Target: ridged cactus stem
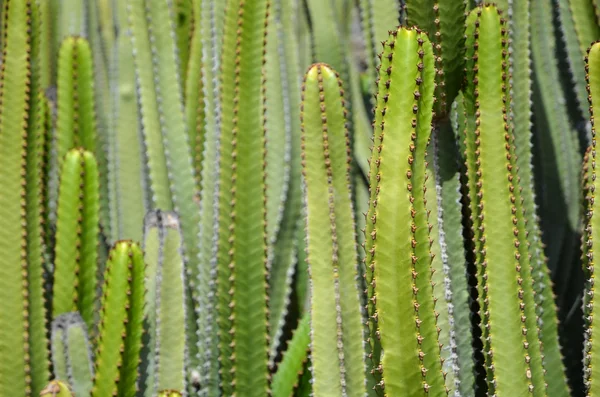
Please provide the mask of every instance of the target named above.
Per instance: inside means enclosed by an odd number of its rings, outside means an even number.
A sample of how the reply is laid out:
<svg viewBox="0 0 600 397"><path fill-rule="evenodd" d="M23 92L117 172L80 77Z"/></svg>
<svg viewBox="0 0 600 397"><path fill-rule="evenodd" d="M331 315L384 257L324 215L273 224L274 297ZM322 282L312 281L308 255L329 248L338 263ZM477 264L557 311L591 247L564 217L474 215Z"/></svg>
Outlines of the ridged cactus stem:
<svg viewBox="0 0 600 397"><path fill-rule="evenodd" d="M90 330L93 331L97 309L97 282L99 202L98 195L98 176L97 165L93 154L82 149L72 149L65 157L62 168L59 192L57 215L57 225L55 251L55 265L53 295L53 316L73 311L79 311Z"/></svg>
<svg viewBox="0 0 600 397"><path fill-rule="evenodd" d="M595 199L598 181L596 177L597 139L596 123L594 116L600 113L600 42L595 42L588 51L586 60L587 64L587 77L591 119L592 123L592 134L591 145L586 154L584 169L585 175L584 182L586 204L584 234L582 242L583 264L587 279L585 284L584 303L585 342L584 347L584 379L586 391L588 397L594 396L600 393L599 378L600 363L598 363L600 356L598 343L593 343L597 333L597 327L594 321L596 303L594 290L595 270L594 240L600 227L598 223L600 211L600 200Z"/></svg>
<svg viewBox="0 0 600 397"><path fill-rule="evenodd" d="M118 241L111 250L106 267L102 292L99 335L97 339L94 384L91 395L95 397L102 397L114 395L123 396L132 396L136 394L138 374L138 364L142 341L145 293L144 288L144 261L142 251L138 245L129 241Z"/></svg>
<svg viewBox="0 0 600 397"><path fill-rule="evenodd" d="M509 76L508 39L506 23L495 6L484 6L473 10L467 19L467 84L465 95L467 117L474 120L474 128L466 128L466 139L469 143L467 150L474 150L474 166L469 175L469 185L477 196L477 203L471 203L472 217L480 245L475 244L479 251L476 264L481 273L480 304L483 315L482 324L484 328L484 352L488 369L488 391L497 395L545 395L546 389L535 306L530 258L518 170L514 148L514 137L508 121L508 80Z"/></svg>
<svg viewBox="0 0 600 397"><path fill-rule="evenodd" d="M0 181L3 191L0 195L0 217L4 225L0 229L0 301L4 303L0 304L0 356L8 359L0 360L0 395L27 395L32 392L31 353L29 340L30 318L28 307L29 289L28 281L27 240L36 236L28 236L27 219L26 167L27 163L27 127L32 121L29 114L29 102L32 94L32 36L34 19L30 16L34 8L31 1L20 1L10 0L3 2L3 50L0 76Z"/></svg>
<svg viewBox="0 0 600 397"><path fill-rule="evenodd" d="M146 275L146 316L149 326L149 334L148 363L146 383L146 395L152 397L160 390L167 389L185 390L185 367L187 363L186 350L186 289L182 250L182 241L178 218L175 214L157 211L148 213L145 222L145 238L144 242L145 260L147 266Z"/></svg>
<svg viewBox="0 0 600 397"><path fill-rule="evenodd" d="M267 288L267 258L265 160L264 89L267 76L263 75L266 46L266 36L269 7L269 0L246 1L242 0L228 0L226 10L221 54L220 93L221 115L219 155L219 233L217 260L217 301L222 394L243 394L249 397L265 395L269 389L267 367L268 363Z"/></svg>
<svg viewBox="0 0 600 397"><path fill-rule="evenodd" d="M309 265L311 292L310 314L311 318L311 351L313 382L313 390L316 395L341 396L364 396L366 391L365 363L358 281L358 264L353 210L350 186L350 151L346 126L346 113L341 82L335 72L328 65L316 64L309 69L305 76L302 98L302 157L306 214L307 261Z"/></svg>
<svg viewBox="0 0 600 397"><path fill-rule="evenodd" d="M81 317L77 312L60 314L53 320L52 327L52 359L54 370L55 378L69 383L76 395L89 396L92 386L92 380L94 375L93 364L93 357L90 344L88 337L87 326Z"/></svg>
<svg viewBox="0 0 600 397"><path fill-rule="evenodd" d="M176 40L173 23L173 3L168 0L153 1L143 0L126 0L133 48L138 102L140 107L140 114L150 178L150 190L152 194L152 208L168 211L175 210L180 216L183 239L187 278L192 294L188 300L188 316L195 316L194 307L200 298L195 287L201 270L198 239L201 221L198 204L199 194L197 188L185 120L181 79L179 73ZM187 328L187 339L192 347L191 357L195 366L197 338L195 321L189 321Z"/></svg>
<svg viewBox="0 0 600 397"><path fill-rule="evenodd" d="M392 32L385 44L379 73L377 103L375 114L375 138L370 165L370 201L366 227L366 277L369 300L370 334L369 341L373 348L371 368L376 376L381 378L377 387L385 395L446 395L448 391L445 386L441 360L433 292L428 211L425 206L426 150L431 131L434 84L434 62L431 44L426 34L415 28L400 28ZM381 346L381 354L375 349L378 342ZM408 74L414 78L404 78Z"/></svg>

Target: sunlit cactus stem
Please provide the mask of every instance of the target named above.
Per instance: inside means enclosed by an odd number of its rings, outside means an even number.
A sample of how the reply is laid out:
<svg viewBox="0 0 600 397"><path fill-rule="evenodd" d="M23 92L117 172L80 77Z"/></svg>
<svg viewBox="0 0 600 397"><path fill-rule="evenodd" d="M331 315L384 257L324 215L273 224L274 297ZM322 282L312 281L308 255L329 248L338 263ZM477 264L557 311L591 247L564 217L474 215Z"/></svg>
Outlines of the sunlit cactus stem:
<svg viewBox="0 0 600 397"><path fill-rule="evenodd" d="M302 157L306 214L305 221L307 248L307 261L309 266L311 289L310 313L311 319L311 355L314 392L318 395L339 396L364 396L366 391L365 363L358 281L358 259L355 232L355 224L351 198L349 145L342 85L335 71L325 64L315 64L306 72L302 95Z"/></svg>
<svg viewBox="0 0 600 397"><path fill-rule="evenodd" d="M373 349L370 365L378 381L377 388L387 395L446 395L448 391L444 384L437 333L436 316L431 277L430 227L425 202L426 162L426 148L431 132L434 80L434 63L431 44L426 34L415 28L401 28L393 31L385 43L378 80L377 106L375 112L375 138L370 165L370 203L366 221L366 277L369 300L370 333L369 342ZM415 78L405 79L406 72ZM376 348L380 342L381 352Z"/></svg>
<svg viewBox="0 0 600 397"><path fill-rule="evenodd" d="M142 251L138 245L129 241L118 241L110 252L106 267L102 291L99 332L96 345L95 356L95 369L94 384L91 395L95 397L102 397L114 395L123 396L132 396L136 393L139 374L138 367L142 342L145 291L144 282L144 261Z"/></svg>
<svg viewBox="0 0 600 397"><path fill-rule="evenodd" d="M40 393L40 397L75 397L69 385L61 381L54 380L47 385Z"/></svg>
<svg viewBox="0 0 600 397"><path fill-rule="evenodd" d="M53 316L78 310L91 332L96 321L95 314L98 308L97 301L98 237L99 209L97 164L92 153L79 149L71 149L64 158L60 180L57 215L55 254L55 266L53 292Z"/></svg>
<svg viewBox="0 0 600 397"><path fill-rule="evenodd" d="M585 342L584 347L584 379L587 396L591 397L600 393L600 361L599 343L595 342L598 327L595 323L595 269L594 241L597 233L600 229L599 219L600 209L600 200L595 198L598 182L596 177L597 155L597 127L594 117L600 113L600 42L595 42L588 51L586 60L587 64L587 79L592 126L591 145L586 154L584 165L584 188L586 203L585 214L584 235L582 240L583 264L587 279L585 284L584 303Z"/></svg>

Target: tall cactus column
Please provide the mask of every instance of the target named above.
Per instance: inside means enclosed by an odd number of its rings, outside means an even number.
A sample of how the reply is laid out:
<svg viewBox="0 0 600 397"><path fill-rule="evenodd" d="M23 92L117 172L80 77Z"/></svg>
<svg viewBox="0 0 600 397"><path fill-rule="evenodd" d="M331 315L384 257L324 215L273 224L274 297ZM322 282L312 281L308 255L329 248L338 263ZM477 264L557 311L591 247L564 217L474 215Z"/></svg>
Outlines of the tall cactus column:
<svg viewBox="0 0 600 397"><path fill-rule="evenodd" d="M375 138L370 165L370 202L366 226L366 274L369 299L368 309L370 318L371 371L378 381L377 387L386 395L424 395L437 396L446 395L440 352L431 277L430 226L425 205L426 148L431 132L434 80L434 63L431 44L426 34L416 29L401 28L393 32L385 44L381 59L375 120Z"/></svg>
<svg viewBox="0 0 600 397"><path fill-rule="evenodd" d="M261 100L265 85L262 72L264 67L266 46L266 28L269 0L229 0L226 7L220 82L222 111L219 168L219 232L217 262L217 302L219 335L221 388L224 395L264 396L269 387L267 366L268 356L266 265L267 258L264 109Z"/></svg>
<svg viewBox="0 0 600 397"><path fill-rule="evenodd" d="M509 66L506 22L494 6L483 6L472 11L467 20L467 86L464 94L466 115L470 122L466 131L467 160L476 263L479 274L479 287L484 349L488 380L488 392L499 396L546 395L546 389L534 299L529 249L512 131L508 123L508 90Z"/></svg>
<svg viewBox="0 0 600 397"><path fill-rule="evenodd" d="M309 69L305 77L302 102L302 161L305 186L307 257L311 279L311 352L314 394L326 396L365 396L365 367L359 294L357 279L358 269L354 221L349 177L350 151L341 82L329 65L317 64Z"/></svg>

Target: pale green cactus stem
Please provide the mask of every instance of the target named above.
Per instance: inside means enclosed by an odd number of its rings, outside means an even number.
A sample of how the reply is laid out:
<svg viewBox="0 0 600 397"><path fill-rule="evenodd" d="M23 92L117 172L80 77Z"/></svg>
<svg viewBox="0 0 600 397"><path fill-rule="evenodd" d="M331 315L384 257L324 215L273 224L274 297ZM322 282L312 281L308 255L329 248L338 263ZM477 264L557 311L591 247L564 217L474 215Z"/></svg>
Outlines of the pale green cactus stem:
<svg viewBox="0 0 600 397"><path fill-rule="evenodd" d="M116 240L111 225L110 213L108 172L109 162L108 151L109 147L110 121L110 97L111 93L109 84L110 62L111 51L114 46L114 20L112 13L111 0L87 1L87 15L88 15L86 36L89 42L92 57L94 90L95 99L94 103L96 119L96 141L97 149L94 154L98 163L100 182L100 218L103 236L110 242Z"/></svg>
<svg viewBox="0 0 600 397"><path fill-rule="evenodd" d="M436 118L441 118L449 112L451 105L461 86L464 63L464 24L466 12L466 2L461 0L406 0L406 10L407 24L417 26L427 32L432 43L436 70L436 89L435 94L436 102L434 108Z"/></svg>
<svg viewBox="0 0 600 397"><path fill-rule="evenodd" d="M78 0L67 0L65 1L51 2L51 11L53 35L53 39L52 54L58 54L64 39L70 36L84 36L87 30L87 2Z"/></svg>
<svg viewBox="0 0 600 397"><path fill-rule="evenodd" d="M54 141L54 148L55 158L53 159L50 186L50 218L52 223L56 223L56 204L58 184L58 176L62 167L65 156L69 150L80 147L94 154L97 160L105 157L103 147L99 145L96 122L96 108L93 61L89 42L84 38L77 36L68 36L62 43L58 57L57 86L57 111ZM104 160L102 170L99 166L99 174L106 177L106 164ZM106 192L102 191L100 196L100 200L107 200Z"/></svg>
<svg viewBox="0 0 600 397"><path fill-rule="evenodd" d="M190 49L190 38L193 33L195 21L194 20L194 7L198 7L201 2L192 0L175 0L173 6L173 14L179 69L179 74L182 80L181 83L184 88L186 85L188 66L191 54ZM194 76L194 78L198 78L198 76Z"/></svg>
<svg viewBox="0 0 600 397"><path fill-rule="evenodd" d="M196 288L198 298L197 317L198 339L197 351L200 376L201 396L220 397L219 356L217 334L217 285L214 281L217 276L217 243L219 230L218 215L219 191L219 152L221 107L219 94L220 88L218 73L221 67L220 59L223 33L225 1L202 1L200 15L201 43L203 49L201 70L204 122L202 126L204 130L200 184L200 233L199 270ZM188 96L188 105L192 99ZM194 354L191 348L190 355Z"/></svg>
<svg viewBox="0 0 600 397"><path fill-rule="evenodd" d="M134 396L137 388L138 370L138 364L142 341L144 309L144 261L142 251L138 245L129 241L120 241L115 244L110 253L106 267L102 292L99 334L96 345L95 356L95 369L94 384L91 395L95 397L102 397L114 395L125 396Z"/></svg>
<svg viewBox="0 0 600 397"><path fill-rule="evenodd" d="M265 147L264 91L265 85L263 70L265 61L267 21L269 8L269 0L261 0L249 2L242 0L229 0L226 9L221 53L220 94L221 115L220 119L219 172L217 279L217 302L219 337L221 394L243 394L247 396L264 396L269 390L267 365L268 355L267 257Z"/></svg>
<svg viewBox="0 0 600 397"><path fill-rule="evenodd" d="M146 299L145 314L149 327L149 335L148 364L146 378L146 395L152 397L160 390L167 389L186 390L185 367L187 363L186 350L186 289L184 267L182 252L182 239L177 216L173 213L157 211L146 215L144 246L146 267Z"/></svg>
<svg viewBox="0 0 600 397"><path fill-rule="evenodd" d="M127 22L126 1L117 1L115 11L115 23L118 28L111 54L110 85L110 101L111 127L109 131L109 144L108 148L109 166L108 190L112 238L117 239L130 239L141 242L143 234L143 222L149 203L147 195L147 177L144 164L141 127L138 119L139 112L136 99L135 82L135 73L132 54L133 50L131 40L127 33L128 26Z"/></svg>
<svg viewBox="0 0 600 397"><path fill-rule="evenodd" d="M600 26L597 21L593 2L589 0L558 0L558 11L559 28L566 51L571 74L571 83L573 84L582 118L587 121L590 115L587 106L587 100L585 66L584 59L590 44L596 40L600 39Z"/></svg>
<svg viewBox="0 0 600 397"><path fill-rule="evenodd" d="M551 281L543 246L534 190L534 175L532 161L532 125L531 121L532 103L531 99L532 87L530 16L530 0L514 0L509 2L506 15L509 16L510 55L511 67L510 84L511 102L509 119L514 133L516 161L521 181L523 204L526 217L527 241L530 246L532 273L537 313L539 320L539 335L543 343L544 365L546 372L545 378L548 385L548 396L569 396L558 338L558 322Z"/></svg>
<svg viewBox="0 0 600 397"><path fill-rule="evenodd" d="M185 76L185 115L188 137L192 158L197 187L200 191L202 187L201 181L204 149L204 143L206 127L205 124L205 101L203 77L203 52L205 48L205 44L203 39L202 10L203 4L209 2L194 1L189 14L183 14L185 18L189 18L190 41L189 46L189 59L181 76ZM181 38L177 29L178 35L179 60L183 65L182 48L183 44L179 42ZM187 3L187 1L179 0L177 4Z"/></svg>
<svg viewBox="0 0 600 397"><path fill-rule="evenodd" d="M126 0L135 63L137 96L140 109L141 121L149 173L152 209L174 210L180 215L186 265L186 273L192 294L188 298L188 313L190 320L186 329L190 347L191 367L195 367L197 339L194 307L199 299L195 286L201 270L198 240L201 219L198 204L199 194L197 189L186 127L182 97L182 87L179 73L176 40L173 23L173 6L170 1Z"/></svg>
<svg viewBox="0 0 600 397"><path fill-rule="evenodd" d="M586 203L585 216L584 235L582 240L583 264L587 279L585 283L584 304L585 341L584 346L584 380L587 396L594 396L598 394L600 389L598 379L600 366L597 361L599 357L598 344L593 342L597 332L597 328L594 323L595 299L594 285L595 277L595 270L594 239L600 227L598 223L598 217L600 201L594 198L597 191L596 166L597 151L596 146L597 142L596 127L594 116L600 113L600 69L600 42L595 42L588 51L586 59L587 67L586 67L592 128L592 134L591 145L587 152L584 167L585 172L584 185Z"/></svg>
<svg viewBox="0 0 600 397"><path fill-rule="evenodd" d="M30 359L31 389L33 395L38 394L50 379L48 350L46 304L44 294L45 269L47 252L44 227L45 217L44 197L46 184L45 165L47 153L48 132L46 122L47 112L47 104L41 86L42 75L41 64L41 28L40 13L38 5L32 2L31 17L31 45L30 49L31 69L28 106L29 110L27 125L26 151L25 160L25 204L27 232L26 246L27 254L27 271L29 324L28 337Z"/></svg>
<svg viewBox="0 0 600 397"><path fill-rule="evenodd" d="M370 319L371 369L378 382L377 387L385 395L446 395L448 391L444 384L438 337L439 329L436 324L436 312L433 293L428 211L425 206L426 160L426 148L431 132L434 80L434 62L431 44L426 34L415 28L400 28L391 32L382 54L378 83L377 105L375 113L375 140L370 163L370 202L366 228L366 277L369 300L368 311ZM408 73L415 78L403 78Z"/></svg>
<svg viewBox="0 0 600 397"><path fill-rule="evenodd" d="M310 342L310 319L308 314L304 314L300 320L291 340L288 343L282 361L278 364L277 369L273 377L272 389L274 396L292 396L295 388L298 387L300 376L303 372L303 368L307 360Z"/></svg>
<svg viewBox="0 0 600 397"><path fill-rule="evenodd" d="M350 143L353 154L353 159L365 176L368 172L368 162L369 150L371 143L370 139L372 131L363 101L358 72L351 55L348 29L348 19L340 15L335 1L307 0L307 4L311 23L312 39L312 58L314 62L323 62L331 66L340 73L345 90L349 99L347 103L350 138Z"/></svg>
<svg viewBox="0 0 600 397"><path fill-rule="evenodd" d="M29 341L31 337L40 337L37 327L33 328L34 322L43 327L43 304L41 294L41 260L32 248L35 242L39 247L41 236L39 213L39 198L31 197L26 189L35 181L28 181L26 176L37 173L35 163L28 163L27 144L34 131L35 117L29 111L32 102L38 99L38 92L31 92L32 87L36 87L34 65L36 34L39 30L38 22L37 9L32 1L3 1L3 51L0 78L0 182L4 188L0 198L0 216L3 221L0 239L0 250L3 254L0 259L0 299L3 303L0 307L0 355L11 359L0 361L0 395L29 395L34 389L39 393L37 382L47 383L47 367L45 379L34 379L38 374L31 371L45 371L29 361L38 355L32 349L41 347L42 340ZM28 235L36 228L38 235ZM28 263L35 256L37 261ZM44 361L39 365L48 365ZM29 220L36 224L28 224Z"/></svg>
<svg viewBox="0 0 600 397"><path fill-rule="evenodd" d="M53 294L53 317L72 311L79 311L88 328L92 333L97 307L98 232L99 210L97 165L93 154L82 149L71 149L64 158L61 175L58 200L55 253L55 264Z"/></svg>
<svg viewBox="0 0 600 397"><path fill-rule="evenodd" d="M538 198L541 204L540 209L546 241L547 255L551 262L548 266L552 269L560 268L559 260L568 248L569 234L580 229L581 206L580 169L581 155L576 133L570 125L566 100L560 83L558 62L554 55L556 48L554 37L555 33L553 26L553 1L549 0L531 1L531 52L534 69L534 109L536 116L536 140L539 144L540 177L536 185L544 188L538 191Z"/></svg>
<svg viewBox="0 0 600 397"><path fill-rule="evenodd" d="M69 385L65 383L60 381L54 380L47 385L39 394L40 397L75 397Z"/></svg>
<svg viewBox="0 0 600 397"><path fill-rule="evenodd" d="M508 122L509 82L508 36L504 20L495 6L482 6L472 11L467 20L467 69L465 99L467 117L475 119L475 128L466 128L466 139L474 149L474 173L469 173L470 186L475 188L478 199L475 209L472 202L472 212L480 215L473 217L473 227L479 229L480 249L476 264L482 274L480 280L483 284L480 305L484 314L482 323L485 340L484 353L488 367L488 391L497 395L522 395L528 393L541 396L546 396L543 362L542 346L539 336L526 225L512 130ZM502 235L514 237L502 239Z"/></svg>
<svg viewBox="0 0 600 397"><path fill-rule="evenodd" d="M50 1L37 0L37 5L39 9L41 30L40 41L40 85L43 90L47 89L53 82L54 59L52 59L54 55L53 48L53 38L52 33L53 29L52 24L52 6Z"/></svg>
<svg viewBox="0 0 600 397"><path fill-rule="evenodd" d="M371 86L375 87L375 82L377 75L377 68L380 63L378 56L381 50L381 42L387 40L390 30L394 29L400 24L401 4L398 0L360 0L359 2L362 32L364 39L366 50L366 58L368 78Z"/></svg>
<svg viewBox="0 0 600 397"><path fill-rule="evenodd" d="M64 381L71 385L74 395L89 396L92 388L92 382L94 374L93 363L93 358L90 343L88 337L87 326L77 311L63 314L56 317L52 323L52 332L51 339L52 357L55 379Z"/></svg>
<svg viewBox="0 0 600 397"><path fill-rule="evenodd" d="M366 392L365 363L362 333L362 321L358 283L358 266L354 219L350 185L350 151L346 126L346 112L341 81L334 70L324 64L315 64L306 73L303 86L301 118L302 122L302 153L306 215L307 261L309 265L311 292L310 310L311 322L311 351L313 382L313 390L316 395L341 396L364 396Z"/></svg>
<svg viewBox="0 0 600 397"><path fill-rule="evenodd" d="M270 359L274 359L279 346L292 291L292 283L297 255L296 236L302 206L300 150L300 86L299 47L295 36L293 0L277 0L273 3L271 14L276 23L269 26L268 43L271 53L267 52L270 57L278 57L281 78L280 87L283 109L283 130L276 132L285 138L288 148L286 161L289 165L289 172L285 180L287 187L283 198L281 218L279 228L275 234L269 278L269 320L271 343ZM273 111L269 109L269 99L267 104L267 123ZM271 46L271 39L278 44L277 47ZM267 134L273 131L267 126ZM268 136L266 145L270 145ZM270 167L269 161L266 167Z"/></svg>

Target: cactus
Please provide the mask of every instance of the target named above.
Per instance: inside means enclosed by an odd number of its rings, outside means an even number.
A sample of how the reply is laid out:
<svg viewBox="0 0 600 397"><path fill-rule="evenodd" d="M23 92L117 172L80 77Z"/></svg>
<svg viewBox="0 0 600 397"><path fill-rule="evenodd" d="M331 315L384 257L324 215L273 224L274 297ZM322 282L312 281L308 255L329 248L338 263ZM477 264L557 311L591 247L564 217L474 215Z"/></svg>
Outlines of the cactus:
<svg viewBox="0 0 600 397"><path fill-rule="evenodd" d="M110 253L106 268L102 290L100 322L95 354L95 372L91 396L96 397L114 395L133 396L137 390L138 363L142 339L144 308L144 263L142 251L137 244L127 241L120 241L115 244Z"/></svg>
<svg viewBox="0 0 600 397"><path fill-rule="evenodd" d="M93 358L90 344L88 338L87 326L81 317L77 312L61 314L53 320L52 327L52 360L56 379L64 381L71 385L73 393L84 396L90 394L92 387L92 380L94 375L93 364Z"/></svg>
<svg viewBox="0 0 600 397"><path fill-rule="evenodd" d="M134 81L135 75L133 60L131 39L127 36L127 18L125 2L118 2L115 11L115 22L119 28L112 51L109 84L111 88L110 107L112 124L110 128L108 153L110 166L108 181L108 186L111 229L113 239L131 239L135 241L141 241L143 233L143 223L149 202L147 191L147 175L144 163L141 129L138 120L139 113L136 98Z"/></svg>
<svg viewBox="0 0 600 397"><path fill-rule="evenodd" d="M288 344L284 357L278 367L273 379L273 395L278 396L292 396L294 389L298 386L299 376L303 372L303 367L307 359L307 354L309 349L310 339L310 317L305 314L300 321L296 329L292 338Z"/></svg>
<svg viewBox="0 0 600 397"><path fill-rule="evenodd" d="M194 301L198 301L199 297L194 287L200 271L200 265L198 259L199 249L197 239L199 234L200 216L197 203L198 194L196 187L191 155L188 143L182 98L182 87L178 67L177 49L173 27L172 5L170 1L162 0L152 2L152 6L148 6L146 0L127 0L127 6L136 74L136 86L149 174L152 209L175 210L180 216L186 262L186 271L193 293L187 303L190 316L194 313ZM187 329L187 337L193 347L197 345L196 327L193 321L189 321ZM195 359L195 349L189 356Z"/></svg>
<svg viewBox="0 0 600 397"><path fill-rule="evenodd" d="M42 292L41 229L39 193L40 181L38 157L34 159L27 151L28 142L30 151L39 151L40 147L33 143L39 140L39 131L36 127L36 113L29 113L38 107L39 82L35 70L39 55L36 51L39 18L37 6L31 1L5 1L3 5L3 60L0 75L0 182L4 188L0 200L3 223L0 249L3 253L0 265L0 297L3 303L0 307L0 356L13 358L0 362L0 395L38 393L48 380L48 369L45 333L39 329L44 326L44 309ZM34 363L29 362L33 358L40 361Z"/></svg>
<svg viewBox="0 0 600 397"><path fill-rule="evenodd" d="M266 265L267 255L265 163L265 134L261 95L265 83L261 73L265 60L264 56L268 10L268 0L250 1L230 0L226 8L221 55L220 94L221 109L219 151L219 190L218 213L219 221L217 263L217 301L219 336L220 383L223 394L240 393L249 396L263 396L268 389L267 359L268 355Z"/></svg>
<svg viewBox="0 0 600 397"><path fill-rule="evenodd" d="M302 96L302 151L306 216L307 256L311 278L311 342L313 389L316 394L357 396L365 394L365 370L357 274L358 270L354 221L350 191L349 166L349 144L347 135L343 94L341 82L335 72L327 65L315 64L306 72ZM338 365L331 365L330 358L338 356Z"/></svg>
<svg viewBox="0 0 600 397"><path fill-rule="evenodd" d="M185 390L186 343L185 280L182 252L182 240L179 228L179 220L175 214L157 211L148 213L145 222L146 228L144 241L145 261L147 265L146 276L146 312L145 316L149 325L149 337L148 365L146 383L146 395L151 396L155 395L158 390L167 389Z"/></svg>
<svg viewBox="0 0 600 397"><path fill-rule="evenodd" d="M97 165L93 154L82 149L73 149L67 153L63 162L59 192L57 215L57 224L55 254L55 279L53 291L53 316L74 311L79 311L84 321L91 331L95 321L94 315L97 310L97 303L98 223L99 202L98 197L98 176Z"/></svg>
<svg viewBox="0 0 600 397"><path fill-rule="evenodd" d="M366 230L366 258L370 324L371 368L378 380L378 387L388 395L411 393L441 395L446 393L440 359L431 275L430 230L424 195L426 174L425 169L426 146L431 133L434 78L432 47L426 34L416 29L401 28L392 32L385 44L379 76L375 126L375 136L370 175L370 202ZM415 79L405 80L401 76L409 67ZM404 164L405 170L398 166Z"/></svg>
<svg viewBox="0 0 600 397"><path fill-rule="evenodd" d="M595 300L594 291L594 267L595 261L593 245L596 230L598 230L596 213L598 202L595 198L596 188L596 129L593 116L598 113L598 103L600 84L600 42L595 42L588 50L586 61L586 67L590 108L589 109L591 115L592 125L591 145L587 151L584 163L584 187L586 203L584 233L582 240L583 264L587 277L584 295L585 342L584 349L584 379L587 396L592 396L598 394L598 367L597 363L598 357L597 347L593 342L595 334L594 319Z"/></svg>
<svg viewBox="0 0 600 397"><path fill-rule="evenodd" d="M74 395L70 389L68 385L63 382L55 380L51 382L41 391L40 396L53 397L74 397Z"/></svg>
<svg viewBox="0 0 600 397"><path fill-rule="evenodd" d="M534 300L529 245L526 238L525 219L520 183L514 150L514 136L507 120L508 84L507 33L504 20L494 6L483 6L472 11L467 20L467 82L473 82L467 85L464 98L465 102L466 116L474 121L475 129L467 127L465 139L475 151L471 158L474 166L469 171L470 186L475 188L476 202L471 203L474 233L479 240L476 266L481 275L480 302L483 332L485 337L484 354L488 368L488 388L495 393L512 395L529 391L536 395L544 395L546 387L544 376L542 347L537 330L536 304ZM513 234L513 238L502 241L498 236ZM504 152L492 149L504 146ZM501 361L512 362L510 368ZM514 253L512 257L506 254L512 249ZM500 350L504 354L494 354ZM513 345L512 352L508 344Z"/></svg>

